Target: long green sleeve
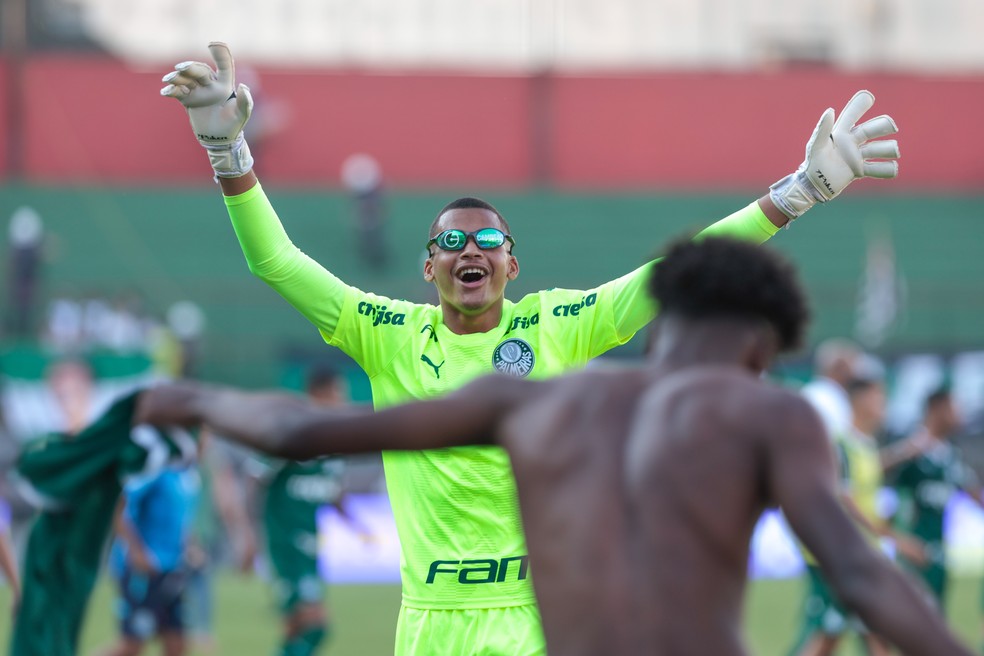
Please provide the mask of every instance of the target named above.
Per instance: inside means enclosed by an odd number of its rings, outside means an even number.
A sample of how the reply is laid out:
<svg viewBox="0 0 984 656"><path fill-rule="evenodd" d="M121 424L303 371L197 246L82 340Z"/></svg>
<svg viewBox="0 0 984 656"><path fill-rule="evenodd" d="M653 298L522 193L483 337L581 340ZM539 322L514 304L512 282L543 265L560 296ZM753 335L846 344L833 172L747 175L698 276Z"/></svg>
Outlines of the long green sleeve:
<svg viewBox="0 0 984 656"><path fill-rule="evenodd" d="M224 197L232 224L251 272L269 285L318 328L327 339L333 334L339 319L349 287L321 265L306 255L291 242L276 213L259 184L242 194Z"/></svg>

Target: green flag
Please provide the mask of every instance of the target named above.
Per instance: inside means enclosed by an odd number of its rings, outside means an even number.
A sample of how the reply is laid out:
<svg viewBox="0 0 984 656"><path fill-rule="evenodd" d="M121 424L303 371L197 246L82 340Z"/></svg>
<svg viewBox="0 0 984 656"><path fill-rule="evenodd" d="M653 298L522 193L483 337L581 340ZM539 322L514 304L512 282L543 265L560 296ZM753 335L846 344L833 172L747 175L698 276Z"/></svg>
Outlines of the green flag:
<svg viewBox="0 0 984 656"><path fill-rule="evenodd" d="M17 464L18 484L41 504L42 511L31 529L23 571L23 595L16 619L9 652L10 656L71 656L75 654L86 606L99 571L105 543L110 530L123 479L132 474L154 471L176 457L185 456L194 443L185 434L165 434L147 426L131 427L138 391L118 400L92 424L75 436L55 433L36 439L25 446Z"/></svg>

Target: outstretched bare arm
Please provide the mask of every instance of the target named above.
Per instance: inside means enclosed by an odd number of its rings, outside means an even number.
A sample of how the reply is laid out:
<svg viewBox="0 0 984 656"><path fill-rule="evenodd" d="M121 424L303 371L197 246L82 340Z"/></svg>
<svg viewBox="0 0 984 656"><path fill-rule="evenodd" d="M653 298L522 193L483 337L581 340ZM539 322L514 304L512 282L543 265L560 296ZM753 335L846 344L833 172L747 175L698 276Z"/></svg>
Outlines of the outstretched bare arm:
<svg viewBox="0 0 984 656"><path fill-rule="evenodd" d="M937 612L931 608L903 573L867 543L840 503L836 486L832 451L819 418L804 400L792 398L780 412L785 416L775 424L778 430L769 444L768 479L773 494L797 535L816 557L828 580L843 602L856 611L873 632L883 636L907 654L918 656L969 655L970 651L958 642Z"/></svg>
<svg viewBox="0 0 984 656"><path fill-rule="evenodd" d="M509 405L520 397L508 388L519 381L488 375L443 398L405 404L377 412L358 407L330 408L318 407L299 397L276 392L247 392L232 388L185 382L164 385L142 392L134 422L191 427L206 425L217 434L278 457L302 460L324 455L372 452L386 450L415 450L494 443L497 424Z"/></svg>

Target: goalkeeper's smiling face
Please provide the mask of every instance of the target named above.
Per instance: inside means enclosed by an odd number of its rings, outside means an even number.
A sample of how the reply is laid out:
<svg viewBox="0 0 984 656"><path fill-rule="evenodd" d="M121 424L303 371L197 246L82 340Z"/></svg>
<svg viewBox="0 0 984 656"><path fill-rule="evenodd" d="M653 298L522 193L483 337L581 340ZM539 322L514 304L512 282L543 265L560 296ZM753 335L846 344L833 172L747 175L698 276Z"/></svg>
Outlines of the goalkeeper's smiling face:
<svg viewBox="0 0 984 656"><path fill-rule="evenodd" d="M497 325L500 318L506 284L518 275L519 267L515 257L510 254L510 245L507 241L501 246L487 250L480 249L473 238L468 238L465 247L458 251L444 251L435 244L430 246L430 255L424 263L424 279L435 284L447 321L449 311L468 318L470 324L484 315L488 315L490 325L483 329L487 330ZM468 233L491 227L505 229L494 212L479 208L457 208L445 212L440 218L431 237L449 229L457 229Z"/></svg>

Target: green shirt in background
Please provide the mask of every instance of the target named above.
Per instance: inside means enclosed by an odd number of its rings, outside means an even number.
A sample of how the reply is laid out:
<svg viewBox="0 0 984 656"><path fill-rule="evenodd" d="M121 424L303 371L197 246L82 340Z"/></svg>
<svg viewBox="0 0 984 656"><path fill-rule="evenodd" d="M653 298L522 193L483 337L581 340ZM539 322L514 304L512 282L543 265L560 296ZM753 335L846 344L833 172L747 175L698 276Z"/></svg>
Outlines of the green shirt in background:
<svg viewBox="0 0 984 656"><path fill-rule="evenodd" d="M962 461L958 451L949 443L941 442L925 453L901 465L894 476L894 483L900 498L898 520L903 528L929 544L942 544L944 537L944 519L946 507L952 496L960 489L968 484L969 471Z"/></svg>

